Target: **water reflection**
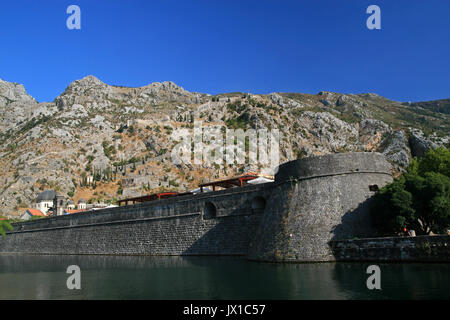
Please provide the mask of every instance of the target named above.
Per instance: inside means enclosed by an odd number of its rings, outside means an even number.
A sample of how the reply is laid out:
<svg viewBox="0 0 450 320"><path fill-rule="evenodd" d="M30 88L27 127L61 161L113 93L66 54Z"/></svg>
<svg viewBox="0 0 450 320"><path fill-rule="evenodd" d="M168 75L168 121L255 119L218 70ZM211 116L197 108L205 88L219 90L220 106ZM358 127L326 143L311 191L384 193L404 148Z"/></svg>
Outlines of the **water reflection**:
<svg viewBox="0 0 450 320"><path fill-rule="evenodd" d="M0 255L0 299L7 299L449 299L450 265L446 264L380 264L382 291L369 291L366 286L368 263L275 264L250 262L242 258L224 257L155 257L133 256L84 256ZM73 264L81 267L81 290L70 290L66 288L67 267Z"/></svg>
<svg viewBox="0 0 450 320"><path fill-rule="evenodd" d="M366 282L368 275L362 272L362 269L366 270L369 265L374 263L350 263L346 264L337 264L334 273L334 277L339 284L341 290L349 293L353 299L450 299L450 292L448 289L450 285L450 264L414 263L401 264L399 263L382 263L378 264L381 271L381 290L376 290L372 291L366 289Z"/></svg>

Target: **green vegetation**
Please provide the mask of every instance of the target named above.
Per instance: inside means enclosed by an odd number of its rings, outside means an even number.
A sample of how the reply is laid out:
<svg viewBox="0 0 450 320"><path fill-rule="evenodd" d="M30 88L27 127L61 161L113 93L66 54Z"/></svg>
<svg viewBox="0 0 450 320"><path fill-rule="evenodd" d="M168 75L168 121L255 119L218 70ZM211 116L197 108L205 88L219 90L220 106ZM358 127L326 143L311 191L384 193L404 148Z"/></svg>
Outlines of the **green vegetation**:
<svg viewBox="0 0 450 320"><path fill-rule="evenodd" d="M0 217L1 221L0 219L0 233L4 238L6 235L6 231L12 231L13 229L13 228L9 221L2 217Z"/></svg>
<svg viewBox="0 0 450 320"><path fill-rule="evenodd" d="M227 111L230 112L234 112L239 113L239 116L227 119L225 122L226 126L231 129L244 129L249 125L251 126L252 124L250 120L250 115L248 111L248 105L244 104L242 106L240 101L238 101L232 104L227 104Z"/></svg>
<svg viewBox="0 0 450 320"><path fill-rule="evenodd" d="M342 113L337 115L336 116L336 117L345 122L350 123L357 123L362 119L353 113Z"/></svg>
<svg viewBox="0 0 450 320"><path fill-rule="evenodd" d="M431 150L420 160L414 159L408 167L406 173L378 191L374 197L371 207L371 214L374 225L380 235L390 235L399 233L404 228L415 230L417 234L445 233L450 226L450 150L445 148Z"/></svg>
<svg viewBox="0 0 450 320"><path fill-rule="evenodd" d="M45 216L33 216L29 219L32 220L36 220L45 218Z"/></svg>
<svg viewBox="0 0 450 320"><path fill-rule="evenodd" d="M103 146L103 150L106 157L108 157L108 159L113 160L115 155L117 152L114 146L115 145L110 145L108 141L103 141L102 146Z"/></svg>
<svg viewBox="0 0 450 320"><path fill-rule="evenodd" d="M20 129L19 133L23 133L35 127L48 121L52 117L48 116L43 116L36 119L34 116L31 120L30 120Z"/></svg>
<svg viewBox="0 0 450 320"><path fill-rule="evenodd" d="M164 126L163 128L165 129L167 134L170 135L172 133L173 129L172 127L168 126Z"/></svg>
<svg viewBox="0 0 450 320"><path fill-rule="evenodd" d="M180 184L176 183L176 180L169 180L169 186L178 187L179 185Z"/></svg>
<svg viewBox="0 0 450 320"><path fill-rule="evenodd" d="M450 114L450 99L443 99L441 100L430 101L424 102L418 102L410 104L410 106L414 107L418 107L429 110L435 112L447 114Z"/></svg>
<svg viewBox="0 0 450 320"><path fill-rule="evenodd" d="M142 160L139 159L141 158L134 157L134 156L128 160L128 164L131 164L136 163Z"/></svg>
<svg viewBox="0 0 450 320"><path fill-rule="evenodd" d="M375 118L388 124L395 129L405 129L411 127L417 128L423 131L425 135L435 133L440 136L448 134L450 127L450 119L444 114L436 113L428 110L411 107L407 107L392 103L388 104L379 104L366 107L372 113Z"/></svg>
<svg viewBox="0 0 450 320"><path fill-rule="evenodd" d="M246 124L247 122L242 118L244 117L240 116L236 118L227 119L225 122L228 128L235 129L244 129L246 128Z"/></svg>
<svg viewBox="0 0 450 320"><path fill-rule="evenodd" d="M226 106L228 112L236 112L240 114L241 113L248 107L246 104L242 104L240 100L238 100L233 103L228 103Z"/></svg>

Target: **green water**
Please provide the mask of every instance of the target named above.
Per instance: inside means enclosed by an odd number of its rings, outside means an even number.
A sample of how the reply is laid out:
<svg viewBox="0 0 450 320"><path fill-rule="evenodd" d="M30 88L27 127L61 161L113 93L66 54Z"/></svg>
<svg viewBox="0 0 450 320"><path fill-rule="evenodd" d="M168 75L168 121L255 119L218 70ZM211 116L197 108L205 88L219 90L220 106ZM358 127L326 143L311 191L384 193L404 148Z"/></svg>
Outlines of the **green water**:
<svg viewBox="0 0 450 320"><path fill-rule="evenodd" d="M450 299L450 264L379 264L381 272L381 290L368 290L366 284L367 277L366 270L370 263L277 264L249 262L242 258L224 257L141 257L119 256L60 256L0 255L0 299ZM69 290L66 285L67 278L71 275L66 272L68 265L78 265L81 270L81 290Z"/></svg>

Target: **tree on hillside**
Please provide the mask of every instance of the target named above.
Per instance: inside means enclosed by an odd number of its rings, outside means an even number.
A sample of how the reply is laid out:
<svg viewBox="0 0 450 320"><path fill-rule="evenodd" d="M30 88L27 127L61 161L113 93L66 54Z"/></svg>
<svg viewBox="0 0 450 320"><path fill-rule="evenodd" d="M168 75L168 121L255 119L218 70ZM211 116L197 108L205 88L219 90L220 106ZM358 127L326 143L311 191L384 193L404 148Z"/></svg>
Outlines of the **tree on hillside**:
<svg viewBox="0 0 450 320"><path fill-rule="evenodd" d="M0 219L0 233L4 238L6 235L6 231L10 231L14 229L13 228L12 226L5 218L1 217L0 216L1 221Z"/></svg>
<svg viewBox="0 0 450 320"><path fill-rule="evenodd" d="M414 159L409 165L405 174L397 179L392 183L380 189L374 197L371 207L371 214L374 227L382 235L389 235L396 234L404 228L415 230L417 234L444 233L450 225L450 150L442 148L429 151L421 160Z"/></svg>
<svg viewBox="0 0 450 320"><path fill-rule="evenodd" d="M412 163L411 169L414 169L416 173L422 176L428 172L436 172L446 176L450 178L450 149L446 148L439 148L435 149L432 149L419 161L415 158Z"/></svg>

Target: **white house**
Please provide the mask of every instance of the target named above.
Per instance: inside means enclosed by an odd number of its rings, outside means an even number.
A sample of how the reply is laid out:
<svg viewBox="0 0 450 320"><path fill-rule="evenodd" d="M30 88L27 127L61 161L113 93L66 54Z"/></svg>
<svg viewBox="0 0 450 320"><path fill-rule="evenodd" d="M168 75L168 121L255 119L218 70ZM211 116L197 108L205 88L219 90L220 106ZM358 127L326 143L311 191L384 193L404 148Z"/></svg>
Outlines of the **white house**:
<svg viewBox="0 0 450 320"><path fill-rule="evenodd" d="M82 198L81 197L78 201L78 204L77 209L86 209L86 200Z"/></svg>
<svg viewBox="0 0 450 320"><path fill-rule="evenodd" d="M36 201L36 209L40 211L46 216L49 210L49 209L53 207L53 202L56 195L55 191L51 190L47 190L43 192L42 192L37 196Z"/></svg>
<svg viewBox="0 0 450 320"><path fill-rule="evenodd" d="M75 204L73 200L69 200L67 203L66 208L70 210L74 210L75 208Z"/></svg>

